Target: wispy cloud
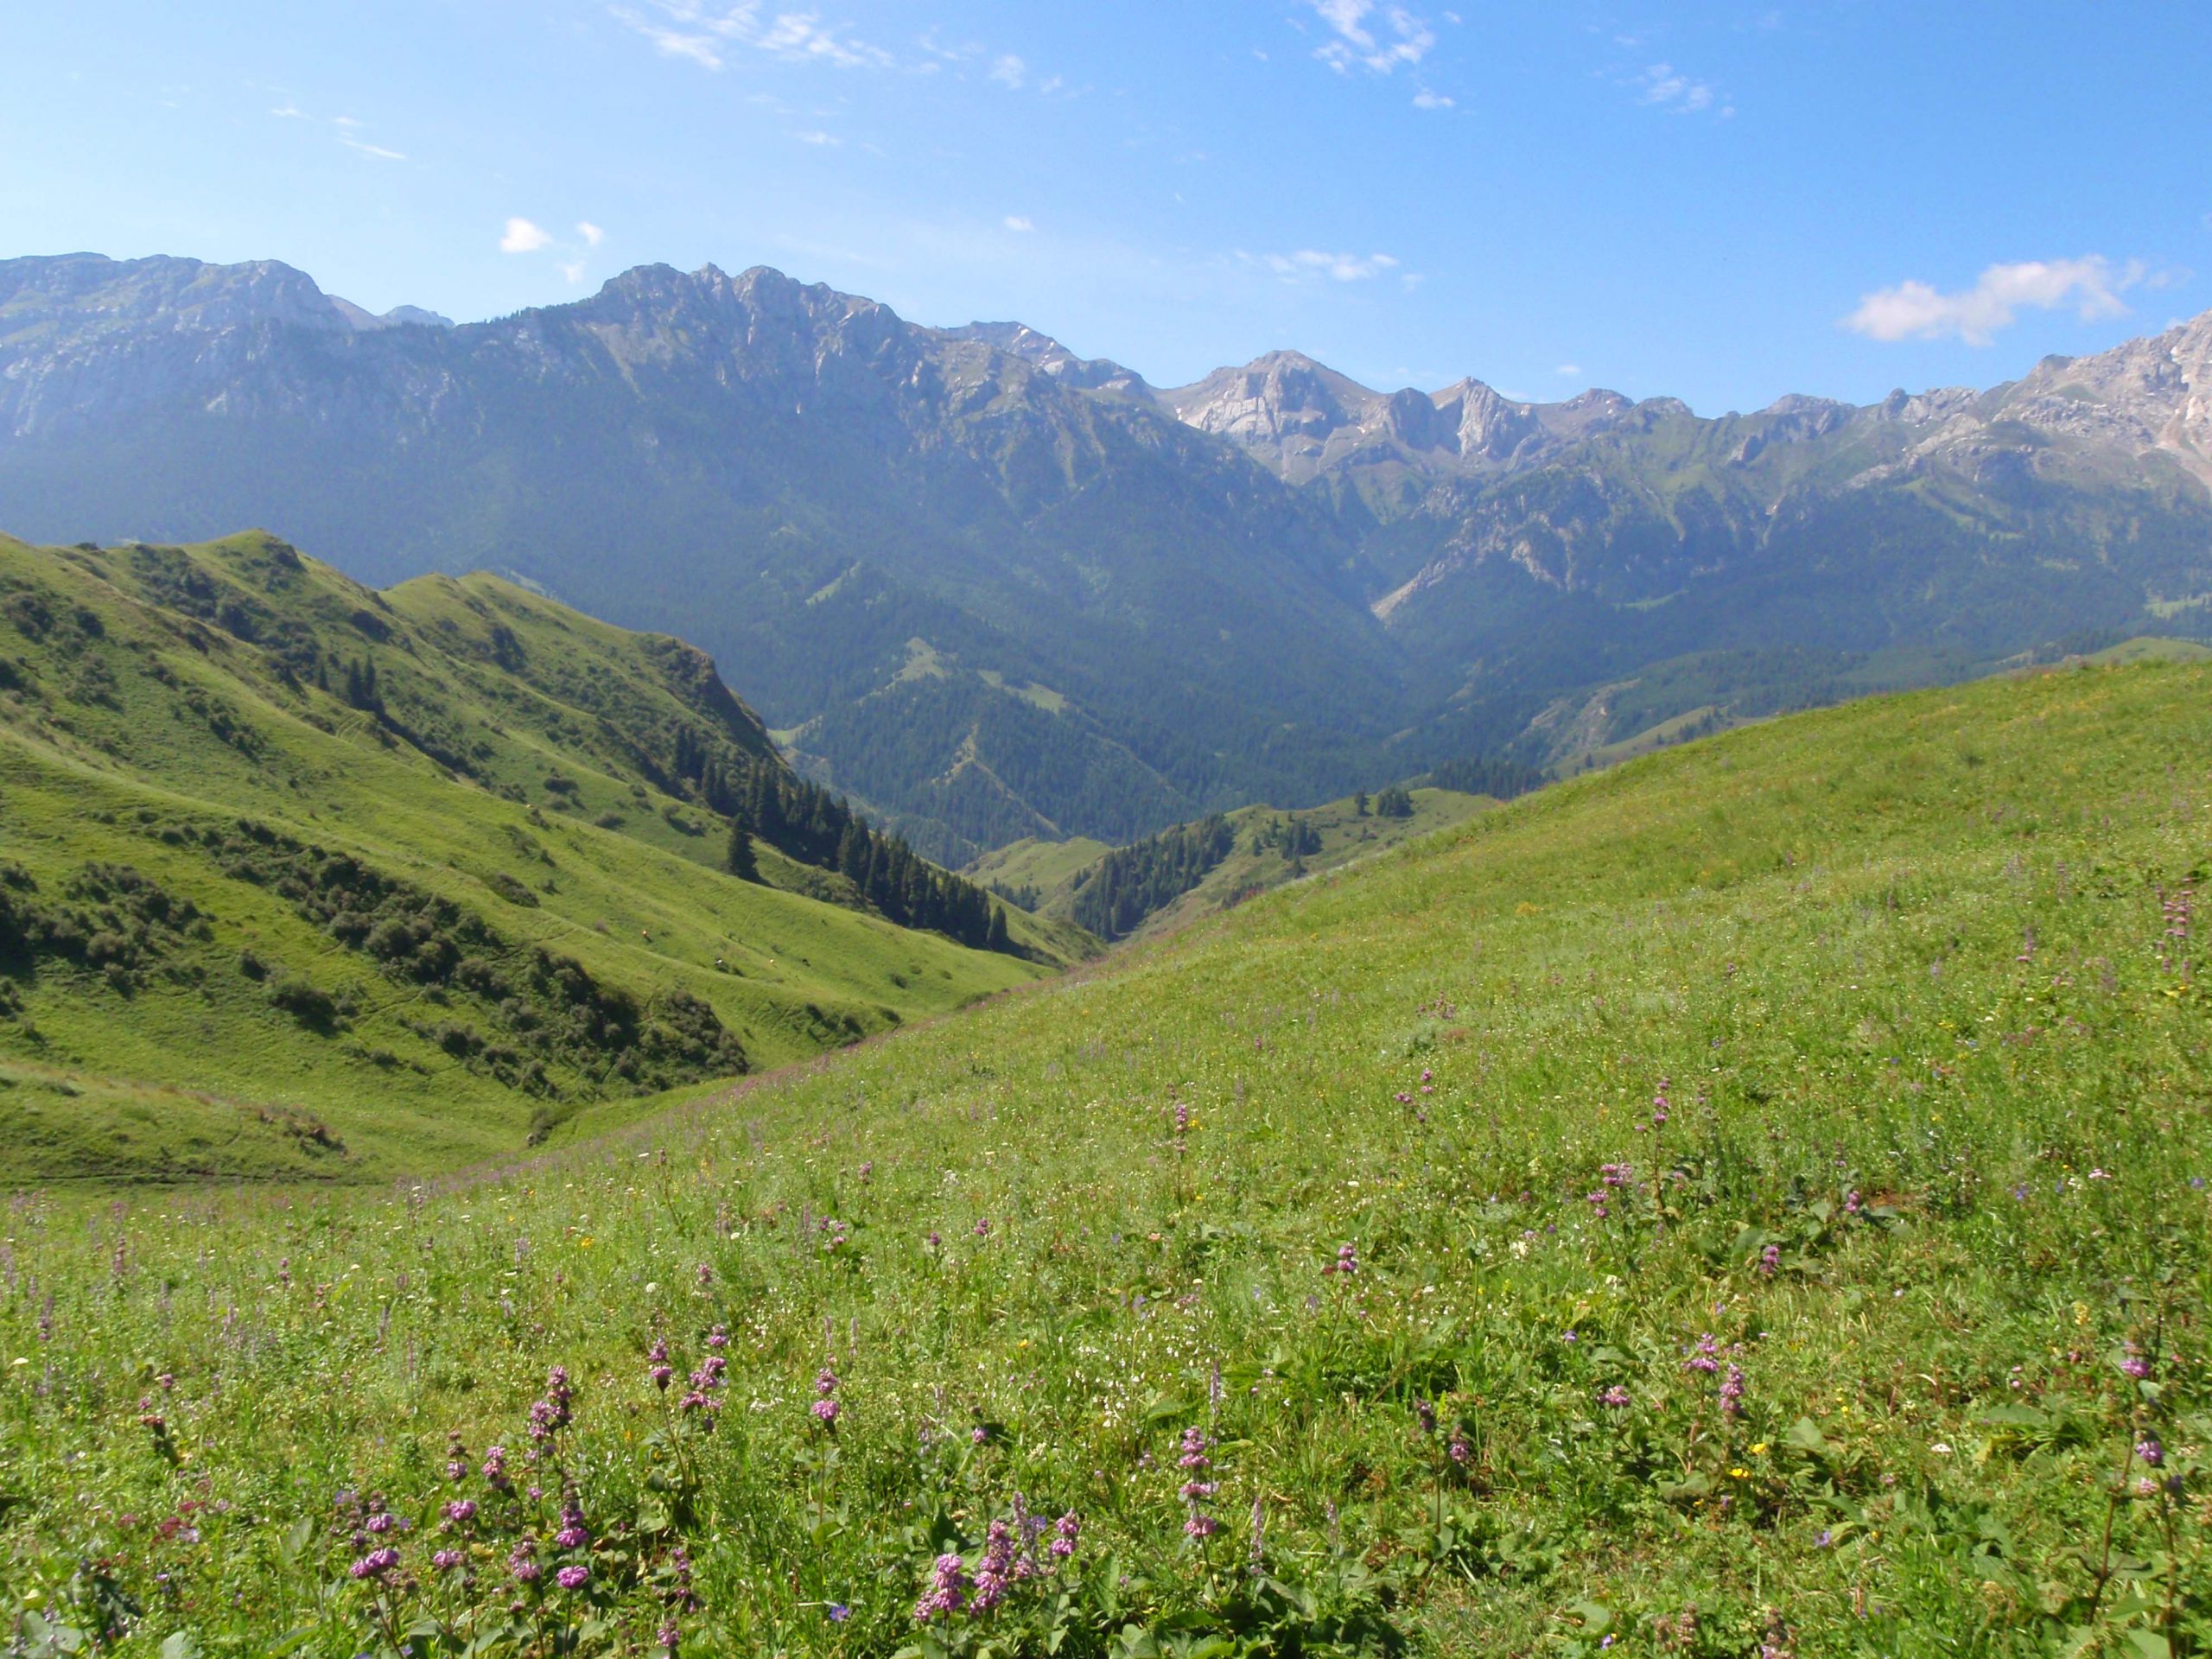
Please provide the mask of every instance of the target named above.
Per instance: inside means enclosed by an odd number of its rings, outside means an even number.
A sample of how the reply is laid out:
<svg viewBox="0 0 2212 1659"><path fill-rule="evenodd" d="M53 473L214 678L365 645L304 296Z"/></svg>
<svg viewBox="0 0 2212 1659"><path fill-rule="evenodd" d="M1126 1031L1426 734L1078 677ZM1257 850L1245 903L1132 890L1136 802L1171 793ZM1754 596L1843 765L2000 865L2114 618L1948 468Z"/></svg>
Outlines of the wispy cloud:
<svg viewBox="0 0 2212 1659"><path fill-rule="evenodd" d="M1400 270L1400 261L1388 254L1376 253L1364 256L1302 249L1295 253L1244 256L1288 283L1323 280L1348 283L1372 280Z"/></svg>
<svg viewBox="0 0 2212 1659"><path fill-rule="evenodd" d="M714 72L724 68L731 50L754 50L785 61L826 63L839 67L890 67L895 62L891 54L822 21L812 12L768 12L760 0L737 0L737 3L718 6L702 5L696 0L650 0L644 9L620 4L611 9L613 17L651 41L664 55L686 59Z"/></svg>
<svg viewBox="0 0 2212 1659"><path fill-rule="evenodd" d="M1424 17L1402 6L1377 3L1377 0L1304 0L1333 35L1313 54L1340 73L1347 74L1357 67L1382 75L1419 64L1436 43L1435 33Z"/></svg>
<svg viewBox="0 0 2212 1659"><path fill-rule="evenodd" d="M604 239L606 232L601 227L589 221L581 221L575 226L576 232L583 239L588 248L597 248Z"/></svg>
<svg viewBox="0 0 2212 1659"><path fill-rule="evenodd" d="M1020 233L1026 233L1034 231L1033 222L1027 217L1017 215L1008 215L1002 220L1004 226L1007 231Z"/></svg>
<svg viewBox="0 0 2212 1659"><path fill-rule="evenodd" d="M1667 62L1649 65L1633 81L1642 104L1678 114L1691 115L1712 112L1722 119L1734 116L1734 108L1713 85L1678 71Z"/></svg>
<svg viewBox="0 0 2212 1659"><path fill-rule="evenodd" d="M1573 362L1559 365L1555 372L1560 376L1571 378L1580 378L1583 372L1581 366Z"/></svg>
<svg viewBox="0 0 2212 1659"><path fill-rule="evenodd" d="M1027 75L1027 67L1020 57L1009 54L998 56L992 64L988 74L990 79L1012 90L1019 90L1025 85Z"/></svg>
<svg viewBox="0 0 2212 1659"><path fill-rule="evenodd" d="M802 143L818 148L830 148L840 147L843 140L824 130L795 130L791 136Z"/></svg>
<svg viewBox="0 0 2212 1659"><path fill-rule="evenodd" d="M326 124L334 129L338 143L361 155L388 162L405 162L408 158L404 153L357 136L365 124L360 119L346 114L322 118L302 110L289 99L283 105L272 107L268 113L274 118L306 122L313 127Z"/></svg>
<svg viewBox="0 0 2212 1659"><path fill-rule="evenodd" d="M1415 92L1412 100L1414 108L1427 111L1455 108L1456 100L1448 96L1424 88Z"/></svg>
<svg viewBox="0 0 2212 1659"><path fill-rule="evenodd" d="M529 219L519 217L510 217L506 221L499 245L500 252L512 255L529 254L543 251L552 245L553 239L550 232Z"/></svg>
<svg viewBox="0 0 2212 1659"><path fill-rule="evenodd" d="M2120 294L2139 284L2159 285L2139 260L2119 266L2101 255L2079 258L1993 264L1985 269L1972 288L1948 293L1912 279L1866 295L1841 326L1877 341L1955 338L1973 346L1987 346L1999 331L2013 325L2020 310L2072 308L2083 321L2123 315L2128 310Z"/></svg>

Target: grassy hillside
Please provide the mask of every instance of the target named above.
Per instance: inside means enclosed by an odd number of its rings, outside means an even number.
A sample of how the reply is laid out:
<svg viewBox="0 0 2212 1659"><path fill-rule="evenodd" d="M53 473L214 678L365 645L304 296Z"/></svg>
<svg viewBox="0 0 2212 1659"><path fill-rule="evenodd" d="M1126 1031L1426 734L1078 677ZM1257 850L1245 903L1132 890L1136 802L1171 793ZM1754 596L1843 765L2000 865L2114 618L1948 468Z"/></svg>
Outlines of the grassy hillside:
<svg viewBox="0 0 2212 1659"><path fill-rule="evenodd" d="M0 540L0 1174L10 1179L284 1175L356 1180L512 1153L582 1104L777 1065L1035 977L1031 962L985 954L861 913L852 882L761 845L760 883L722 874L728 829L669 765L673 733L711 763L766 776L780 769L757 721L728 694L705 658L671 639L622 633L491 579L430 580L377 595L264 536L188 549L40 550ZM1058 938L1017 915L1014 942L1049 963Z"/></svg>
<svg viewBox="0 0 2212 1659"><path fill-rule="evenodd" d="M1376 810L1374 798L1349 798L1292 813L1257 805L1219 816L1223 829L1199 857L1206 866L1186 891L1173 881L1149 894L1137 908L1146 912L1125 936L1141 937L1167 931L1307 875L1333 869L1460 823L1491 804L1490 798L1434 787L1405 791L1410 810L1398 817ZM1116 850L1087 841L1057 842L1030 840L1001 849L971 864L963 874L1017 899L1043 918L1074 922L1081 913L1084 890L1106 877L1107 861ZM1123 853L1123 863L1143 864L1154 843L1140 843ZM1154 841L1186 838L1195 826L1181 826Z"/></svg>
<svg viewBox="0 0 2212 1659"><path fill-rule="evenodd" d="M241 1205L213 1192L98 1209L24 1198L9 1224L0 1348L10 1358L0 1523L25 1633L127 1628L118 1650L353 1654L442 1641L485 1653L648 1652L668 1625L683 1654L969 1654L2145 1655L2202 1651L2212 1633L2202 1451L2212 1433L2205 1315L2212 1085L2194 907L2212 820L2212 670L2151 664L2074 670L1785 718L1662 753L1478 814L1455 832L1281 891L1101 966L575 1148L445 1187Z"/></svg>

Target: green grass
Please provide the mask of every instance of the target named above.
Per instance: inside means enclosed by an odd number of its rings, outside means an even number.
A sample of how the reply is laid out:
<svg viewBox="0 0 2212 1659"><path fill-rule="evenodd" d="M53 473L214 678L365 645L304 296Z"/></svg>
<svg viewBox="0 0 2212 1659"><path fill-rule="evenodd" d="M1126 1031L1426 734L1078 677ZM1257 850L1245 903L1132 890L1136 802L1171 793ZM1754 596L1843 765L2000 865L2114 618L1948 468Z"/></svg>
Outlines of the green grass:
<svg viewBox="0 0 2212 1659"><path fill-rule="evenodd" d="M2212 670L2158 664L1996 681L1764 722L1560 785L1018 994L472 1178L394 1192L16 1201L0 1257L0 1537L25 1639L112 1624L117 1653L643 1652L672 1618L685 1654L1497 1655L2009 1655L2200 1653L2212 1638L2205 1312L2212 1032L2192 908L2212 821ZM1079 1520L1074 1556L985 1612L913 1619L940 1553L972 1574L1015 1507ZM573 1419L526 1465L524 1417L557 1363L574 1382ZM728 1332L719 1412L676 1407L717 1326ZM502 1497L476 1471L492 1443L545 1497ZM1217 1533L1195 1542L1178 1488L1197 1474ZM2152 1439L2181 1496L2133 1496ZM594 1542L555 1542L566 1479ZM351 1576L382 1537L397 1539L394 1573ZM521 1539L548 1576L520 1586L508 1567ZM676 1374L664 1395L648 1373L659 1340ZM481 1508L443 1531L440 1506L461 1497Z"/></svg>
<svg viewBox="0 0 2212 1659"><path fill-rule="evenodd" d="M11 1180L288 1177L354 1181L429 1172L517 1151L582 1106L728 1070L770 1068L1026 982L1082 942L1071 930L1011 918L1038 963L976 952L855 910L849 882L761 848L762 884L735 881L719 870L725 836L712 813L658 786L653 750L678 718L713 734L732 757L767 754L766 738L699 655L673 640L623 633L489 578L414 582L381 598L258 536L183 551L35 550L0 540L0 853L50 907L97 865L124 865L200 914L194 925L147 937L143 963L123 978L53 952L2 963L14 1018L0 1019L0 1058L47 1073L124 1080L41 1105L37 1128L0 1137L0 1174ZM564 1039L534 1082L518 1076L536 1048L501 990L477 991L352 948L306 914L270 870L244 871L216 842L245 822L350 859L448 912L447 933L480 932L468 952L512 987L528 976L536 950L567 958L638 1009L645 1047L665 1034L661 1061L640 1067L603 1039ZM326 678L364 660L378 664L385 720L350 707L290 664L315 661ZM271 1003L276 987L296 980L337 1000L339 1018L310 1022ZM673 1033L702 1004L736 1047L709 1054ZM194 1091L191 1110L139 1112L143 1079ZM191 613L221 607L253 640Z"/></svg>
<svg viewBox="0 0 2212 1659"><path fill-rule="evenodd" d="M2135 663L2146 661L2201 662L2212 658L2212 648L2199 641L2140 635L2089 655L2086 660L2100 664Z"/></svg>

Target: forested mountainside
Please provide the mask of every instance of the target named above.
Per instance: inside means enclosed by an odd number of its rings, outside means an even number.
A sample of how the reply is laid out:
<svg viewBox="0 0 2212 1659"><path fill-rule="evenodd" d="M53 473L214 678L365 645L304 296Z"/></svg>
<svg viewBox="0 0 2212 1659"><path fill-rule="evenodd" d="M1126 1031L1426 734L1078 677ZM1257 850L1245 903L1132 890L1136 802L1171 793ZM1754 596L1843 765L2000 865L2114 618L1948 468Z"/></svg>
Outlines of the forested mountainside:
<svg viewBox="0 0 2212 1659"><path fill-rule="evenodd" d="M704 654L673 638L624 632L495 578L426 577L377 593L268 536L254 533L207 545L40 548L0 537L0 1102L8 1177L262 1175L351 1179L517 1150L589 1102L635 1096L798 1058L1020 982L1088 948L1076 930L1038 923L929 864L788 768Z"/></svg>
<svg viewBox="0 0 2212 1659"><path fill-rule="evenodd" d="M1866 409L1796 397L1752 414L1700 419L1677 401L1592 391L1562 404L1518 404L1471 379L1438 391L1375 392L1290 352L1167 391L1015 323L938 330L770 270L634 269L584 301L458 327L401 312L371 319L286 266L72 256L0 263L0 521L50 537L184 539L252 522L276 526L369 582L493 567L622 624L683 633L715 654L810 773L866 802L949 862L1025 837L1125 839L1258 799L1300 807L1474 755L1556 769L1621 740L1618 708L1713 724L2149 632L2204 632L2212 596L2212 316L1985 391L1903 392Z"/></svg>

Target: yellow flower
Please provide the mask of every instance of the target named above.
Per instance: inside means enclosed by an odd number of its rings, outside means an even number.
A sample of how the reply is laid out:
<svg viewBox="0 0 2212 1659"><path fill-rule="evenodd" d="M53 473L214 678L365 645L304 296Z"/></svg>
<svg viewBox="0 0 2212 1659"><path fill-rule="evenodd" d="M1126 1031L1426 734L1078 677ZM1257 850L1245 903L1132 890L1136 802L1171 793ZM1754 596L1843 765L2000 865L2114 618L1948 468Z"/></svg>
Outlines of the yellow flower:
<svg viewBox="0 0 2212 1659"><path fill-rule="evenodd" d="M1768 1452L1769 1448L1768 1443L1759 1442L1752 1445L1750 1449L1752 1455L1757 1456L1763 1456Z"/></svg>
<svg viewBox="0 0 2212 1659"><path fill-rule="evenodd" d="M1734 1479L1744 1479L1749 1478L1749 1471L1742 1467L1731 1467L1728 1477Z"/></svg>

